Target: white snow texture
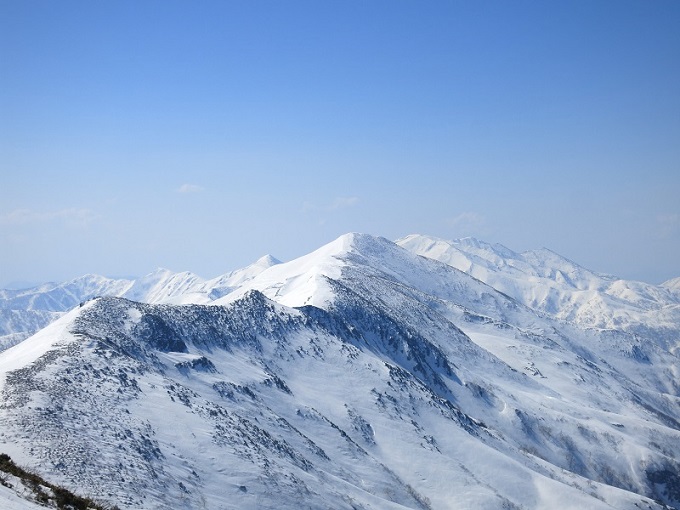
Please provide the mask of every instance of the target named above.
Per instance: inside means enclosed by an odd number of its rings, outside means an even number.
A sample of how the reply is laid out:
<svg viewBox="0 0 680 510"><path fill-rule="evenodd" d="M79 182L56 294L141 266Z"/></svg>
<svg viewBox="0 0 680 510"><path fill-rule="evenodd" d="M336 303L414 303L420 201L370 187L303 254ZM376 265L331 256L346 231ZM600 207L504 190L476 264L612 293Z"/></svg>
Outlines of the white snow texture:
<svg viewBox="0 0 680 510"><path fill-rule="evenodd" d="M113 280L91 275L66 283L22 291L0 291L6 349L0 353L0 450L52 482L120 509L261 509L266 508L411 509L634 509L680 507L680 295L677 280L658 286L596 274L546 249L522 253L468 238L452 242L416 234L394 242L365 234L347 234L301 258L283 264L268 256L245 268L208 281L192 274L159 270L139 280ZM0 486L0 506L12 509L36 508L10 489Z"/></svg>

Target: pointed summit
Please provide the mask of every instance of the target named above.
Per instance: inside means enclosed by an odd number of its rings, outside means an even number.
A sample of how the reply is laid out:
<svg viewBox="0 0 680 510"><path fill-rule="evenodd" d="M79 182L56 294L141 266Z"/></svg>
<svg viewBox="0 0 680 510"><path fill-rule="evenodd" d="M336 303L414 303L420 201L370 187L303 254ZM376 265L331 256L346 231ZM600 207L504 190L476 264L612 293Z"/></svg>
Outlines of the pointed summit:
<svg viewBox="0 0 680 510"><path fill-rule="evenodd" d="M268 253L257 260L252 266L256 266L266 268L276 265L282 262Z"/></svg>

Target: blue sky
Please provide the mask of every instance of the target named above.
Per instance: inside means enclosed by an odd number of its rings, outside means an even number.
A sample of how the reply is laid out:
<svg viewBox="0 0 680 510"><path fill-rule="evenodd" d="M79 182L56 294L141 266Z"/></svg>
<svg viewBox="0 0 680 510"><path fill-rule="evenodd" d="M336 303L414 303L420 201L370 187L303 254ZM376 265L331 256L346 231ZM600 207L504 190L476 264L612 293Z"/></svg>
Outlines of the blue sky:
<svg viewBox="0 0 680 510"><path fill-rule="evenodd" d="M680 2L592 0L563 2L247 1L52 2L0 0L0 284L68 279L89 272L113 276L142 275L160 266L210 277L244 266L268 252L284 260L299 256L349 231L366 232L394 239L415 232L453 239L470 235L520 251L545 246L591 269L655 283L680 275L680 35Z"/></svg>

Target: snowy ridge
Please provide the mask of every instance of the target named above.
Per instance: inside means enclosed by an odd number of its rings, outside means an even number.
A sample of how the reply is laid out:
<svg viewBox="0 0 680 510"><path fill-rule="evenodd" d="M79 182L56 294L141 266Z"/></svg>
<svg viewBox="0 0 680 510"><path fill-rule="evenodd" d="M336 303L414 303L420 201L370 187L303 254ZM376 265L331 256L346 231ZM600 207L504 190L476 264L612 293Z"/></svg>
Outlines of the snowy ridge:
<svg viewBox="0 0 680 510"><path fill-rule="evenodd" d="M680 277L675 278L662 283L661 286L670 289L674 291L680 291Z"/></svg>
<svg viewBox="0 0 680 510"><path fill-rule="evenodd" d="M132 286L132 281L123 279L112 279L96 275L86 275L61 284L49 283L34 288L19 290L0 290L0 309L31 310L40 310L56 312L63 312L74 307L84 300L99 295L117 295L125 292Z"/></svg>
<svg viewBox="0 0 680 510"><path fill-rule="evenodd" d="M348 508L489 508L659 508L680 505L680 393L678 359L668 347L678 330L655 329L655 321L643 331L593 329L537 310L448 264L419 256L383 238L350 233L299 259L254 270L231 292L207 305L172 306L142 303L121 298L100 298L77 308L45 330L0 355L0 449L57 483L126 508ZM543 253L517 261L509 250L496 247L491 255L498 267L524 264L547 276L557 262L571 289L598 283L603 278ZM468 250L488 250L483 244L467 239Z"/></svg>
<svg viewBox="0 0 680 510"><path fill-rule="evenodd" d="M0 351L18 343L60 317L67 311L77 306L82 302L100 295L120 295L126 292L132 285L133 281L111 279L96 275L86 275L61 284L49 283L34 288L18 290L0 290Z"/></svg>
<svg viewBox="0 0 680 510"><path fill-rule="evenodd" d="M175 273L167 269L159 268L153 272L133 282L131 286L119 296L138 301L158 303L186 293L204 282L201 278L189 272L185 272Z"/></svg>
<svg viewBox="0 0 680 510"><path fill-rule="evenodd" d="M594 273L546 249L517 253L501 245L492 245L469 238L451 241L420 235L411 235L397 241L397 244L416 254L443 262L469 274L537 311L546 313L559 319L577 323L583 326L610 329L621 329L638 332L650 325L655 328L676 329L680 321L680 295L669 290L670 285L657 286L641 282L621 280L613 276Z"/></svg>
<svg viewBox="0 0 680 510"><path fill-rule="evenodd" d="M236 289L265 270L282 262L269 255L265 255L252 264L246 267L226 274L207 281L202 285L193 293L184 297L180 302L191 304L201 304L210 302L220 298Z"/></svg>
<svg viewBox="0 0 680 510"><path fill-rule="evenodd" d="M208 303L224 295L269 267L280 262L268 255L261 258L251 265L207 281L190 272L175 273L169 270L160 268L150 274L136 280L112 279L96 275L88 275L60 284L51 283L24 290L0 290L0 351L13 346L44 327L81 303L100 296L111 296L124 297L141 302L177 304L190 303Z"/></svg>

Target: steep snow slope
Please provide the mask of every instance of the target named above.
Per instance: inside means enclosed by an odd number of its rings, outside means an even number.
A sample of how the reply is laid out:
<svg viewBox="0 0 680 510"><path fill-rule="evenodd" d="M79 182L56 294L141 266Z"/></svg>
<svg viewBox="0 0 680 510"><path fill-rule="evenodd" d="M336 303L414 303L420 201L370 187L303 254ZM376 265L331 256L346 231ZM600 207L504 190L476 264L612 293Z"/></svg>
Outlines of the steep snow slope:
<svg viewBox="0 0 680 510"><path fill-rule="evenodd" d="M267 301L261 294L251 292L227 307L157 307L116 299L100 299L73 318L55 323L52 346L34 363L17 362L7 377L1 420L5 450L70 485L97 495L105 494L127 508L225 508L298 508L301 503L312 508L498 508L504 506L592 508L651 506L647 500L559 469L514 447L497 430L463 413L454 399L442 399L426 382L384 358L396 353L385 344L382 356L375 353L380 331L396 327L386 317L354 318L322 314L318 309L294 310ZM445 385L463 388L442 369L440 374ZM508 384L515 392L524 386L519 380Z"/></svg>
<svg viewBox="0 0 680 510"><path fill-rule="evenodd" d="M675 278L662 283L661 286L672 290L673 291L680 291L680 277Z"/></svg>
<svg viewBox="0 0 680 510"><path fill-rule="evenodd" d="M620 332L589 330L550 318L446 264L414 255L382 238L350 233L300 259L264 269L214 306L149 305L117 298L102 298L76 309L39 335L1 353L0 449L61 483L127 508L552 508L661 508L649 498L678 505L680 425L677 359L661 345Z"/></svg>
<svg viewBox="0 0 680 510"><path fill-rule="evenodd" d="M45 507L30 501L23 497L21 491L18 495L17 492L8 487L6 487L0 484L0 507L4 510L44 510Z"/></svg>

